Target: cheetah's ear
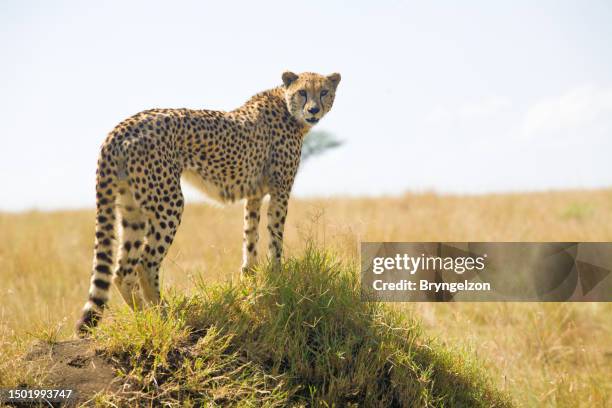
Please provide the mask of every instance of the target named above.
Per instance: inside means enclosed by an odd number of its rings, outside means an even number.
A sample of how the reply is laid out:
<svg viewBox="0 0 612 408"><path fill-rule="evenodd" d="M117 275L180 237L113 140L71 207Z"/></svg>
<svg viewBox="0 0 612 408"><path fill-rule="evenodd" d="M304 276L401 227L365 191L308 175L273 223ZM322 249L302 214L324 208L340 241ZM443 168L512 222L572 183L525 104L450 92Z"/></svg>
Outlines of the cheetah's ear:
<svg viewBox="0 0 612 408"><path fill-rule="evenodd" d="M334 73L329 75L328 74L327 78L330 82L331 81L335 89L337 87L341 79L341 75L338 73Z"/></svg>
<svg viewBox="0 0 612 408"><path fill-rule="evenodd" d="M285 71L282 75L282 79L285 86L285 87L289 87L292 83L298 79L298 75L290 71Z"/></svg>

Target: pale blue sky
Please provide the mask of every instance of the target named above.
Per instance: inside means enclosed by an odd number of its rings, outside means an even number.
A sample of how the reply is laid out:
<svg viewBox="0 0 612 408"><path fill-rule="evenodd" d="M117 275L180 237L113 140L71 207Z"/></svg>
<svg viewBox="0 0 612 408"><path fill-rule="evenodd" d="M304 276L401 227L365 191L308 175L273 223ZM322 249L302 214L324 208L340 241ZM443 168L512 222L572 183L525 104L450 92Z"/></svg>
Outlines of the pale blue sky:
<svg viewBox="0 0 612 408"><path fill-rule="evenodd" d="M612 3L591 1L560 2L414 2L310 1L305 2L269 1L240 2L64 1L3 1L0 5L0 138L0 210L93 207L96 157L100 143L118 121L141 110L154 107L233 109L253 94L279 84L282 70L341 72L342 79L333 111L316 127L333 133L347 143L342 148L307 163L299 175L293 192L300 196L400 194L407 191L425 191L470 193L612 186Z"/></svg>

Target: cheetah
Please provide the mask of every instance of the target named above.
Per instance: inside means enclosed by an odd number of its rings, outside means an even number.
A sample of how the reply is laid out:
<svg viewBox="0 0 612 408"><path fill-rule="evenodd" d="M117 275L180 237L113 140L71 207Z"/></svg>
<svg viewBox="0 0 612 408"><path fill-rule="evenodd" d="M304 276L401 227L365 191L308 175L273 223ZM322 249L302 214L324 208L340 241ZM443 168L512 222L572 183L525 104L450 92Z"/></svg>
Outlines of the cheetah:
<svg viewBox="0 0 612 408"><path fill-rule="evenodd" d="M115 284L126 303L135 309L160 303L159 269L180 224L184 203L180 182L181 177L203 190L209 197L224 203L245 200L244 217L242 274L249 274L256 263L260 210L264 196L270 195L268 208L269 256L274 265L281 262L284 229L289 197L300 160L303 137L331 109L341 76L337 73L326 76L309 72L298 74L287 71L282 74L282 85L256 94L240 107L230 112L186 109L154 109L141 112L123 121L112 130L101 147L97 165L96 190L96 217L93 267L88 298L76 331L82 336L99 322L108 299L111 281Z"/></svg>

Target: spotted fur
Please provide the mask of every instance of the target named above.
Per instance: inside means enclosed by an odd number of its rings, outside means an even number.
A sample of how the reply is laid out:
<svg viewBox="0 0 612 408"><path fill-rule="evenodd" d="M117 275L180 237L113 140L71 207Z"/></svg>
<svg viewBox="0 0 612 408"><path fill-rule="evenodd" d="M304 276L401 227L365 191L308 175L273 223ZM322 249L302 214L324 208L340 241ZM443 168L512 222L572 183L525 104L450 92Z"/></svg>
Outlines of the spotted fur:
<svg viewBox="0 0 612 408"><path fill-rule="evenodd" d="M268 228L270 236L270 257L275 263L281 260L283 235L289 197L299 163L303 137L332 107L340 74L324 76L313 73L296 74L286 71L282 76L283 85L257 94L240 107L230 112L183 109L157 109L141 112L122 122L111 132L102 146L98 161L96 190L97 206L93 268L89 296L77 327L78 333L84 333L98 322L109 297L111 281L115 283L125 301L133 308L160 303L159 269L180 224L184 205L180 182L181 175L202 189L211 197L223 202L245 199L242 272L248 273L256 262L260 210L263 197L269 193Z"/></svg>

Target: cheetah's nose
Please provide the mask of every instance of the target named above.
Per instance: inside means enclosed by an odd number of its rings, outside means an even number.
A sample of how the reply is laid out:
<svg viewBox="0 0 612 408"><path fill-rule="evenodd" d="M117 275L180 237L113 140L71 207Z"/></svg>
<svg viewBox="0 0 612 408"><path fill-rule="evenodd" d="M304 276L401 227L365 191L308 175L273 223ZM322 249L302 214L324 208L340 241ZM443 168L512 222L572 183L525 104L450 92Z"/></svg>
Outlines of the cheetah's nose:
<svg viewBox="0 0 612 408"><path fill-rule="evenodd" d="M308 110L309 113L314 114L318 113L321 110L318 107L314 107L309 109Z"/></svg>

